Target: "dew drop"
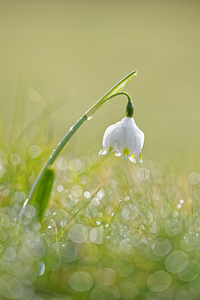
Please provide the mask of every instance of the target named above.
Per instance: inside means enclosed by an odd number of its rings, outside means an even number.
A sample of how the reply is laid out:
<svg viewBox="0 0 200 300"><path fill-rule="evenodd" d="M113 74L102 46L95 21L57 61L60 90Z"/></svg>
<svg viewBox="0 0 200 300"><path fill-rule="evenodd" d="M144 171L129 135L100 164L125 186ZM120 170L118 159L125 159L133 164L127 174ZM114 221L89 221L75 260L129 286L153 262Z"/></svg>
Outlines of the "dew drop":
<svg viewBox="0 0 200 300"><path fill-rule="evenodd" d="M29 149L29 154L32 158L36 158L40 156L41 154L41 148L37 145L32 145Z"/></svg>
<svg viewBox="0 0 200 300"><path fill-rule="evenodd" d="M87 199L90 199L91 195L89 191L85 191L84 193L84 197Z"/></svg>
<svg viewBox="0 0 200 300"><path fill-rule="evenodd" d="M89 234L90 241L96 244L102 244L103 242L103 228L101 227L95 227L97 228L92 228Z"/></svg>
<svg viewBox="0 0 200 300"><path fill-rule="evenodd" d="M93 281L92 278L89 273L81 271L80 271L73 273L69 280L69 283L72 288L76 291L81 292L85 292L91 289L93 285Z"/></svg>
<svg viewBox="0 0 200 300"><path fill-rule="evenodd" d="M88 231L86 227L81 224L76 224L74 225L70 228L68 233L69 237L73 242L78 243L83 243L87 241L88 239Z"/></svg>
<svg viewBox="0 0 200 300"><path fill-rule="evenodd" d="M40 262L39 271L38 270L38 275L41 276L44 274L45 270L45 266L43 262Z"/></svg>
<svg viewBox="0 0 200 300"><path fill-rule="evenodd" d="M62 192L64 189L62 185L58 185L57 190L58 192Z"/></svg>
<svg viewBox="0 0 200 300"><path fill-rule="evenodd" d="M162 292L164 291L170 286L171 282L171 278L169 274L167 272L163 271L158 271L153 273L148 277L147 281L147 285L150 290L154 292Z"/></svg>
<svg viewBox="0 0 200 300"><path fill-rule="evenodd" d="M173 273L178 273L183 271L187 266L189 262L189 260L187 254L182 251L178 250L176 250L169 254L165 260L165 265L168 272Z"/></svg>
<svg viewBox="0 0 200 300"><path fill-rule="evenodd" d="M175 219L170 219L172 220L168 220L165 225L165 229L166 233L170 236L175 236L179 234L182 228L182 223Z"/></svg>

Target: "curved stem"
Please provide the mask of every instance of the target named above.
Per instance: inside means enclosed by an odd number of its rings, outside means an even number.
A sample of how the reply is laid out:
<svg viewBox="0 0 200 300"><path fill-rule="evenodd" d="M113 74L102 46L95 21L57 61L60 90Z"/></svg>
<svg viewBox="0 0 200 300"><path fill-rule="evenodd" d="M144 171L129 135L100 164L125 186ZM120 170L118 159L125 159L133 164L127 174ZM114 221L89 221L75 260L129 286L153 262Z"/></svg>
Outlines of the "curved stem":
<svg viewBox="0 0 200 300"><path fill-rule="evenodd" d="M87 118L85 114L70 128L70 129L68 132L58 144L56 148L53 151L44 165L39 174L29 193L29 194L24 204L20 213L19 218L22 216L24 209L28 203L31 199L34 193L36 188L39 184L40 183L44 173L53 163L56 159L59 154L63 148L72 136L74 134Z"/></svg>
<svg viewBox="0 0 200 300"><path fill-rule="evenodd" d="M124 78L120 81L111 89L98 101L86 112L87 118L90 118L99 108L101 106L107 103L114 95L119 94L120 91L136 76L138 71L136 70L129 74Z"/></svg>
<svg viewBox="0 0 200 300"><path fill-rule="evenodd" d="M125 92L120 92L133 78L137 73L137 71L133 71L120 81L110 90L93 106L72 126L68 132L58 144L49 157L47 161L40 172L33 186L32 187L30 192L21 210L19 217L21 217L23 213L24 209L29 202L33 196L35 191L47 169L51 166L60 153L63 148L72 136L78 129L83 123L85 121L90 119L96 111L106 103L112 98L118 95L125 95L128 99L128 101L132 101L129 95Z"/></svg>
<svg viewBox="0 0 200 300"><path fill-rule="evenodd" d="M119 95L123 95L127 97L128 99L128 101L132 102L130 95L126 92L119 92L115 94L110 96L109 99L113 98L114 97Z"/></svg>

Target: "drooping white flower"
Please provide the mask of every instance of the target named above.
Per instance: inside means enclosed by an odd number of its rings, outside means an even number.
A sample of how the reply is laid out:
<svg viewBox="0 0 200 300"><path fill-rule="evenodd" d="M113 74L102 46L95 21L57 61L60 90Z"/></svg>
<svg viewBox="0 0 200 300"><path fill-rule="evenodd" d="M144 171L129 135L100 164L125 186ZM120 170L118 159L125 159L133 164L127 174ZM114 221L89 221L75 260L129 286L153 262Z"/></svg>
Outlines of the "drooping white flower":
<svg viewBox="0 0 200 300"><path fill-rule="evenodd" d="M116 152L115 155L117 156L121 156L121 154L124 159L128 159L135 164L137 158L141 163L142 161L141 154L141 150L143 146L144 142L144 134L137 126L133 118L131 117L125 117L120 121L112 125L107 128L104 134L102 143L103 149L99 153L99 155L106 155L112 152Z"/></svg>

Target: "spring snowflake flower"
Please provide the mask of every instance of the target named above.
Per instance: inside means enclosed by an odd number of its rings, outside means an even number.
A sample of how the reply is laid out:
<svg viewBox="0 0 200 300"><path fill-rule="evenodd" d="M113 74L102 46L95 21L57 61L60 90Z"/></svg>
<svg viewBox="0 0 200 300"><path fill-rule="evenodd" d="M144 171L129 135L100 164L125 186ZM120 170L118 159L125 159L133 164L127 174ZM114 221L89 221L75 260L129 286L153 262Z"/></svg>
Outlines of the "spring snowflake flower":
<svg viewBox="0 0 200 300"><path fill-rule="evenodd" d="M99 153L99 155L106 155L112 152L116 152L115 155L117 156L121 156L121 154L124 159L128 159L135 164L137 158L141 163L142 161L141 154L141 150L143 146L144 142L144 134L137 126L133 118L131 117L125 117L120 121L108 127L104 133L102 145L103 149Z"/></svg>

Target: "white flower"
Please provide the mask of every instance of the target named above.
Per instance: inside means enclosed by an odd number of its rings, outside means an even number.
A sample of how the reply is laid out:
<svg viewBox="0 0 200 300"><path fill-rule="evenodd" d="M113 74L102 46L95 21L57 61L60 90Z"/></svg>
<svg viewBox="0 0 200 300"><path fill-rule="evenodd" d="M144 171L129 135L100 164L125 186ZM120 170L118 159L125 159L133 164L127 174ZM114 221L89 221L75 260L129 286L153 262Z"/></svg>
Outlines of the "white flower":
<svg viewBox="0 0 200 300"><path fill-rule="evenodd" d="M135 164L137 158L141 163L142 161L141 154L141 150L143 146L144 142L144 134L137 126L133 118L125 117L120 121L112 125L107 128L104 134L102 143L103 149L99 153L99 155L106 155L112 152L116 152L115 156L120 156L122 155L124 159L128 159Z"/></svg>

